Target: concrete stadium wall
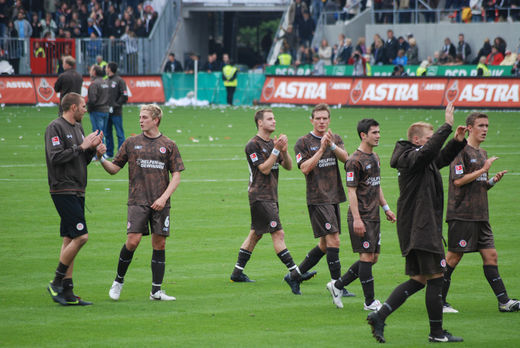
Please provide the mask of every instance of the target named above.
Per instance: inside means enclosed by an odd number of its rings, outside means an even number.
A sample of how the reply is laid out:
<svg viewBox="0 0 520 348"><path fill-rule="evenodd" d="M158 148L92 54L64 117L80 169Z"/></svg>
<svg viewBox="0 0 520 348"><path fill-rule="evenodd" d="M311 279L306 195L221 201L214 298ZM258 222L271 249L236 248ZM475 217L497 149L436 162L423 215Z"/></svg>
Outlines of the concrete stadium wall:
<svg viewBox="0 0 520 348"><path fill-rule="evenodd" d="M404 36L411 32L416 39L419 50L419 57L421 61L429 56L433 56L434 52L441 49L444 43L444 38L449 37L455 46L458 41L458 34L463 33L472 50L472 60L482 46L485 38L489 38L492 45L495 37L500 36L507 42L507 49L515 53L519 45L520 33L520 23L470 23L466 24L444 23L436 24L411 24L389 25L366 25L365 30L366 41L368 45L372 44L374 34L379 34L385 40L387 29L393 29L395 37Z"/></svg>
<svg viewBox="0 0 520 348"><path fill-rule="evenodd" d="M208 51L208 41L209 33L207 17L207 13L203 12L191 12L189 18L182 18L183 23L181 28L175 39L173 50L177 59L181 62L184 68L185 58L185 54L193 51L200 55L201 62L206 62Z"/></svg>

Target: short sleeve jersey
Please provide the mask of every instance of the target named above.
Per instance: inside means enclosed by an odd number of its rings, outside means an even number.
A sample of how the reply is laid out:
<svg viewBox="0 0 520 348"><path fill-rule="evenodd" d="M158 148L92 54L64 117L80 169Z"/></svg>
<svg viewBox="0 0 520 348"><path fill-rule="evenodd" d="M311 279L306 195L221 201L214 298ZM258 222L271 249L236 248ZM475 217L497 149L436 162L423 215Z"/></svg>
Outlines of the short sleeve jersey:
<svg viewBox="0 0 520 348"><path fill-rule="evenodd" d="M346 201L346 198L342 183L338 165L338 161L333 151L327 148L313 170L306 175L306 196L308 205L335 204ZM310 133L300 138L299 138L294 147L298 167L316 153L320 147L322 138ZM333 141L336 145L342 148L344 147L342 139L338 134L333 134Z"/></svg>
<svg viewBox="0 0 520 348"><path fill-rule="evenodd" d="M380 186L380 163L378 155L374 153L365 153L357 149L349 158L345 164L346 176L346 187L356 187L356 192L359 212L362 219L366 221L380 221L379 210ZM350 207L348 213L348 219L353 219Z"/></svg>
<svg viewBox="0 0 520 348"><path fill-rule="evenodd" d="M488 183L488 173L486 172L473 181L460 187L456 187L453 182L461 178L466 175L482 168L487 158L487 152L482 149L478 149L466 144L464 149L459 153L450 166L450 177L446 220L485 221L489 221L487 189L489 188Z"/></svg>
<svg viewBox="0 0 520 348"><path fill-rule="evenodd" d="M251 139L245 147L245 151L250 173L249 187L248 190L250 203L257 201L263 201L278 202L277 188L278 184L279 165L281 161L280 155L268 175L263 174L258 168L258 166L266 161L270 155L274 147L274 142L272 139L266 141L257 135Z"/></svg>
<svg viewBox="0 0 520 348"><path fill-rule="evenodd" d="M123 168L128 161L129 167L129 188L128 205L138 205L151 206L155 200L163 194L170 182L170 173L184 171L184 165L176 144L166 136L162 135L156 138L148 138L143 134L126 139L113 161L114 164ZM170 207L170 198L166 203L166 207Z"/></svg>

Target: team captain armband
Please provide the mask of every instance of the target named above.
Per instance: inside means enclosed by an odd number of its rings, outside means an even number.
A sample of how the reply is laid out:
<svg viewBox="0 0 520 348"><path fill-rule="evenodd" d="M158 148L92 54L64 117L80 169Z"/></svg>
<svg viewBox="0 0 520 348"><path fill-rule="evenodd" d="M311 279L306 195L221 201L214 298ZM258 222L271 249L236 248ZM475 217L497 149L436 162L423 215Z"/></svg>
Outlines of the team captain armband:
<svg viewBox="0 0 520 348"><path fill-rule="evenodd" d="M278 149L274 148L272 151L272 154L276 156L279 156L280 152Z"/></svg>
<svg viewBox="0 0 520 348"><path fill-rule="evenodd" d="M488 184L491 186L494 186L495 184L494 178L492 178L488 180Z"/></svg>

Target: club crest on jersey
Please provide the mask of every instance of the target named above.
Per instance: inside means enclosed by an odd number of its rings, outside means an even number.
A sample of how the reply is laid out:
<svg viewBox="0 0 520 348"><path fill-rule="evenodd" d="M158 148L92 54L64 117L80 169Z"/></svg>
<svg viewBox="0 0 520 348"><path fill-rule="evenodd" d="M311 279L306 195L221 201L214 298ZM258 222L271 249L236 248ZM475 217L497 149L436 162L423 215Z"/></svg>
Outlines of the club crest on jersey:
<svg viewBox="0 0 520 348"><path fill-rule="evenodd" d="M446 266L446 260L444 259L442 259L440 263L441 267L445 268Z"/></svg>
<svg viewBox="0 0 520 348"><path fill-rule="evenodd" d="M256 153L253 153L249 155L250 158L253 163L257 161L258 159L258 157Z"/></svg>
<svg viewBox="0 0 520 348"><path fill-rule="evenodd" d="M301 153L299 153L296 155L296 160L298 164L302 159L302 157Z"/></svg>
<svg viewBox="0 0 520 348"><path fill-rule="evenodd" d="M461 165L455 165L455 175L456 173L458 175L463 174L463 166Z"/></svg>
<svg viewBox="0 0 520 348"><path fill-rule="evenodd" d="M80 222L80 223L77 224L76 227L77 230L80 231L84 230L84 226L85 228L84 224Z"/></svg>
<svg viewBox="0 0 520 348"><path fill-rule="evenodd" d="M354 173L352 172L347 172L346 174L347 182L351 182L354 181Z"/></svg>
<svg viewBox="0 0 520 348"><path fill-rule="evenodd" d="M166 148L164 147L160 147L159 151L161 152L159 153L165 154L166 152Z"/></svg>
<svg viewBox="0 0 520 348"><path fill-rule="evenodd" d="M368 249L370 247L370 243L368 241L364 241L366 242L363 242L363 247L364 249Z"/></svg>
<svg viewBox="0 0 520 348"><path fill-rule="evenodd" d="M273 221L270 222L270 225L273 229L274 228L277 226L277 222L273 220Z"/></svg>
<svg viewBox="0 0 520 348"><path fill-rule="evenodd" d="M332 226L331 225L331 224L327 222L326 224L325 222L325 228L326 230L330 230Z"/></svg>
<svg viewBox="0 0 520 348"><path fill-rule="evenodd" d="M459 246L463 248L465 248L467 245L467 241L463 239L459 241Z"/></svg>
<svg viewBox="0 0 520 348"><path fill-rule="evenodd" d="M58 136L54 136L56 137L52 137L52 145L55 146L60 145L60 140Z"/></svg>

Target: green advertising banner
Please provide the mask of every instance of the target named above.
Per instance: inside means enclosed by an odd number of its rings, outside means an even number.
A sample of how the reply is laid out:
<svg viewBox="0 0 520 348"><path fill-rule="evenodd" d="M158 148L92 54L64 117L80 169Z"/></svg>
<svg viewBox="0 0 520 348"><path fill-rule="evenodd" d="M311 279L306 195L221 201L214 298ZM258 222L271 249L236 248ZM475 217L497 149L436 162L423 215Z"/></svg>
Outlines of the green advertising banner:
<svg viewBox="0 0 520 348"><path fill-rule="evenodd" d="M238 73L238 85L234 95L233 105L253 105L253 101L260 98L261 93L265 78L263 73L250 72L246 73ZM207 101L211 104L226 104L226 90L223 84L222 76L220 72L211 73L201 72L198 75L197 99ZM170 99L181 99L187 97L190 92L194 94L194 74L176 73L163 73L162 78L164 87L164 91L166 102Z"/></svg>
<svg viewBox="0 0 520 348"><path fill-rule="evenodd" d="M427 76L446 77L450 77L477 76L477 72L476 65L456 65L448 66L436 65L428 67ZM310 76L313 69L312 65L299 66L301 67L283 66L268 66L265 70L266 75L291 76L289 75ZM325 76L352 76L353 69L353 65L330 65L325 67ZM376 65L371 67L372 76L391 76L394 66L392 65ZM501 77L506 77L511 76L511 66L488 66L492 76ZM415 76L417 71L418 65L404 65L406 73L410 76Z"/></svg>

